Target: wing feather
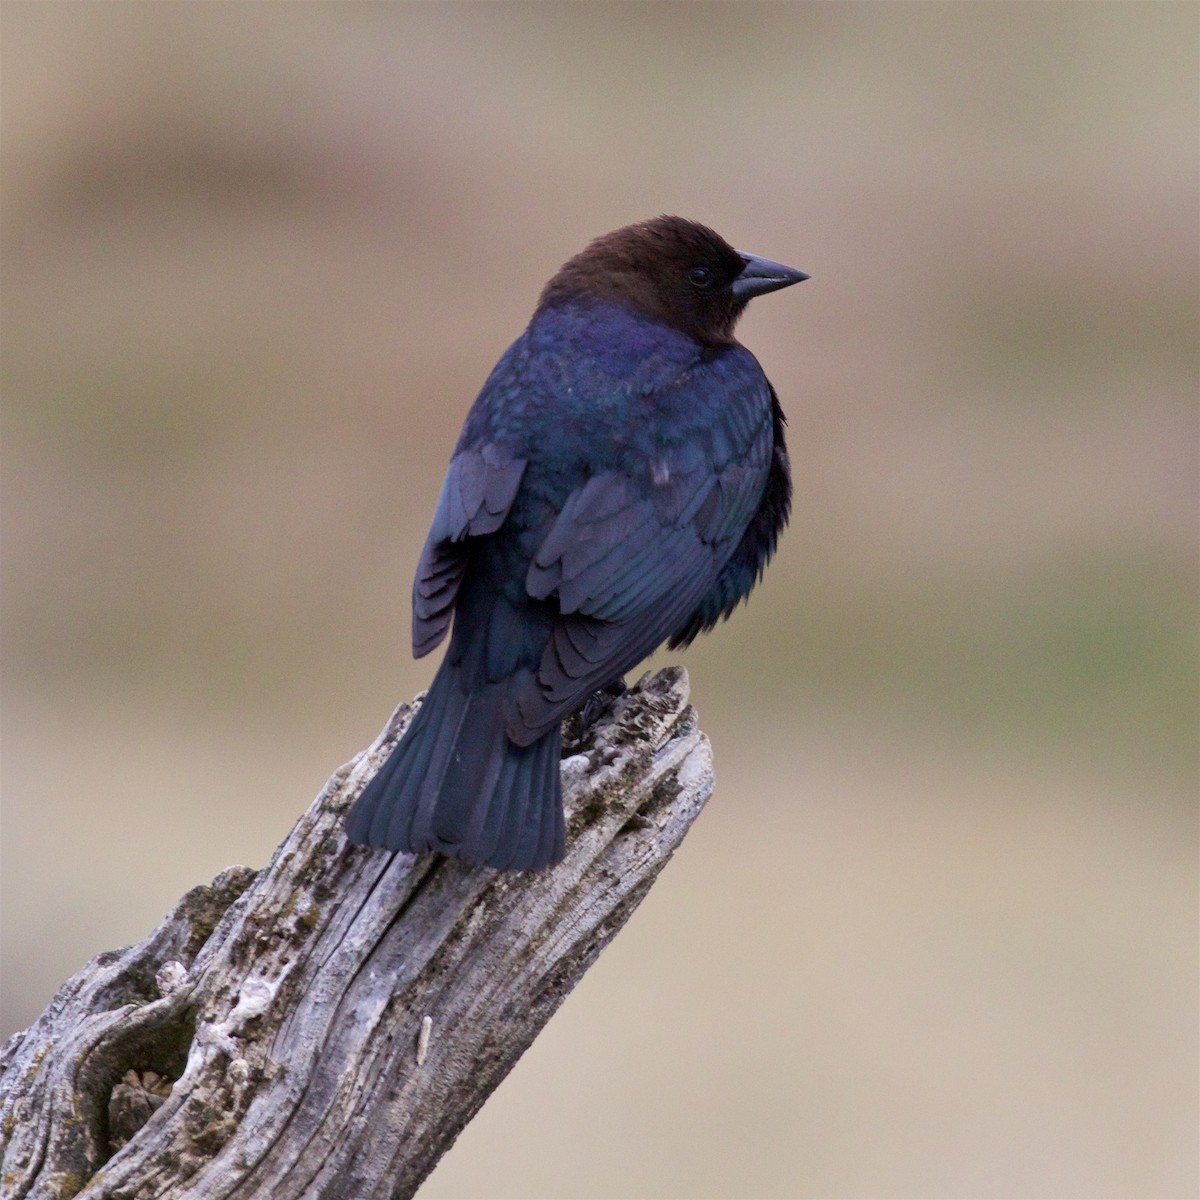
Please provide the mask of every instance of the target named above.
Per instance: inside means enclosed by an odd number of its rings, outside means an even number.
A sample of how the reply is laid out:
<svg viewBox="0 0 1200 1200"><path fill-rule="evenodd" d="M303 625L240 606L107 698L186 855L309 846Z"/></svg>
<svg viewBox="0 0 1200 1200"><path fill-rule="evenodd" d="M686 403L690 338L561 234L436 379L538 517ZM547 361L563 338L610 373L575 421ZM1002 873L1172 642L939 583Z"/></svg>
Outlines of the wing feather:
<svg viewBox="0 0 1200 1200"><path fill-rule="evenodd" d="M509 737L526 745L583 702L591 692L626 671L684 624L713 584L759 500L765 478L759 439L770 436L769 425L744 452L743 462L720 464L716 473L692 447L649 464L643 477L610 471L595 475L570 495L532 558L526 581L527 593L538 599L557 598L560 612L536 675L517 693L508 718Z"/></svg>
<svg viewBox="0 0 1200 1200"><path fill-rule="evenodd" d="M478 446L461 449L451 460L416 573L413 588L412 642L414 656L419 658L433 650L445 636L452 619L456 599L470 556L470 538L495 533L503 522L517 494L527 461L513 456L491 442Z"/></svg>

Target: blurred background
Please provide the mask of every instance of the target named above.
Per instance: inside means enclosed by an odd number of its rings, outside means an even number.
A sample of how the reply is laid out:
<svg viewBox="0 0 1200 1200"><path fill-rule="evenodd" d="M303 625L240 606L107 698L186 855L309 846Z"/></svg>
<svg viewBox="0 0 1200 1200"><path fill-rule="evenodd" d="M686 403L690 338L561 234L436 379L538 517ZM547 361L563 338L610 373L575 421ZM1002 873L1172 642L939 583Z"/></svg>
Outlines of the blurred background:
<svg viewBox="0 0 1200 1200"><path fill-rule="evenodd" d="M142 938L185 890L234 862L261 865L331 772L372 740L396 703L426 686L435 664L408 658L408 587L442 474L467 406L559 264L598 233L665 211L706 221L738 246L809 270L811 283L755 303L738 331L772 377L790 419L796 514L765 582L735 619L681 657L715 753L719 789L650 897L425 1185L422 1196L1194 1196L1197 1184L1197 9L1193 4L573 4L3 4L3 1034L29 1024L65 978L99 951Z"/></svg>

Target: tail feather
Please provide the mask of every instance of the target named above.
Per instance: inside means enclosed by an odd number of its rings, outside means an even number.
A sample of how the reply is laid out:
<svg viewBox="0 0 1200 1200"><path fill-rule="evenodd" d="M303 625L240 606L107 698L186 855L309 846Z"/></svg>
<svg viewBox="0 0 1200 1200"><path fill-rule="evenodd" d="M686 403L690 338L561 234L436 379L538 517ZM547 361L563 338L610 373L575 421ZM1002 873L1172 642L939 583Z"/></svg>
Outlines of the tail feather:
<svg viewBox="0 0 1200 1200"><path fill-rule="evenodd" d="M564 854L564 829L561 790L559 782L560 733L557 729L526 748L516 748L506 761L496 792L509 798L506 804L493 806L493 813L499 823L495 857L489 860L490 865L508 869L535 869L521 864L547 865L559 861ZM550 777L555 780L555 795L549 803L539 790L539 781ZM523 766L526 758L530 759L528 769Z"/></svg>
<svg viewBox="0 0 1200 1200"><path fill-rule="evenodd" d="M560 775L560 728L556 726L527 747L516 746L505 733L505 683L487 684L466 690L454 666L443 663L420 710L386 762L361 793L346 822L351 842L413 853L432 850L473 863L514 870L537 870L562 858L564 838Z"/></svg>

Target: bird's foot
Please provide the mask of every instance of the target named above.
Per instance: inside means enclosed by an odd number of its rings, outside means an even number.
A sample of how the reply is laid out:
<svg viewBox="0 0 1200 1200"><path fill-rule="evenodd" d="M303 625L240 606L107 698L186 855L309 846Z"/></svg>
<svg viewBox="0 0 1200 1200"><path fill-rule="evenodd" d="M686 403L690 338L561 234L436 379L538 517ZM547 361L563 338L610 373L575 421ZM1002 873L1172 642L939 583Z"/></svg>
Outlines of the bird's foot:
<svg viewBox="0 0 1200 1200"><path fill-rule="evenodd" d="M618 677L592 693L578 712L567 719L564 732L564 756L580 752L596 725L611 712L614 701L628 690L623 678Z"/></svg>

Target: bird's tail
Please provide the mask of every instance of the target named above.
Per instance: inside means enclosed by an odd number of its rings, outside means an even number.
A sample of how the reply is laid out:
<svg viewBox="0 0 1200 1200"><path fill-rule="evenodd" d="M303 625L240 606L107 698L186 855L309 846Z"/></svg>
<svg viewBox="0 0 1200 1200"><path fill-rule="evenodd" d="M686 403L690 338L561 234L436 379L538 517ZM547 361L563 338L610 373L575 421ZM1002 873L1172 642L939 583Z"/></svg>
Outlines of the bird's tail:
<svg viewBox="0 0 1200 1200"><path fill-rule="evenodd" d="M536 870L557 862L564 853L564 824L560 776L561 737L559 725L528 746L518 748L505 732L506 682L488 683L468 689L453 665L444 661L419 711L386 762L365 787L346 820L350 841L376 847L414 852L433 850L471 863L512 870Z"/></svg>

